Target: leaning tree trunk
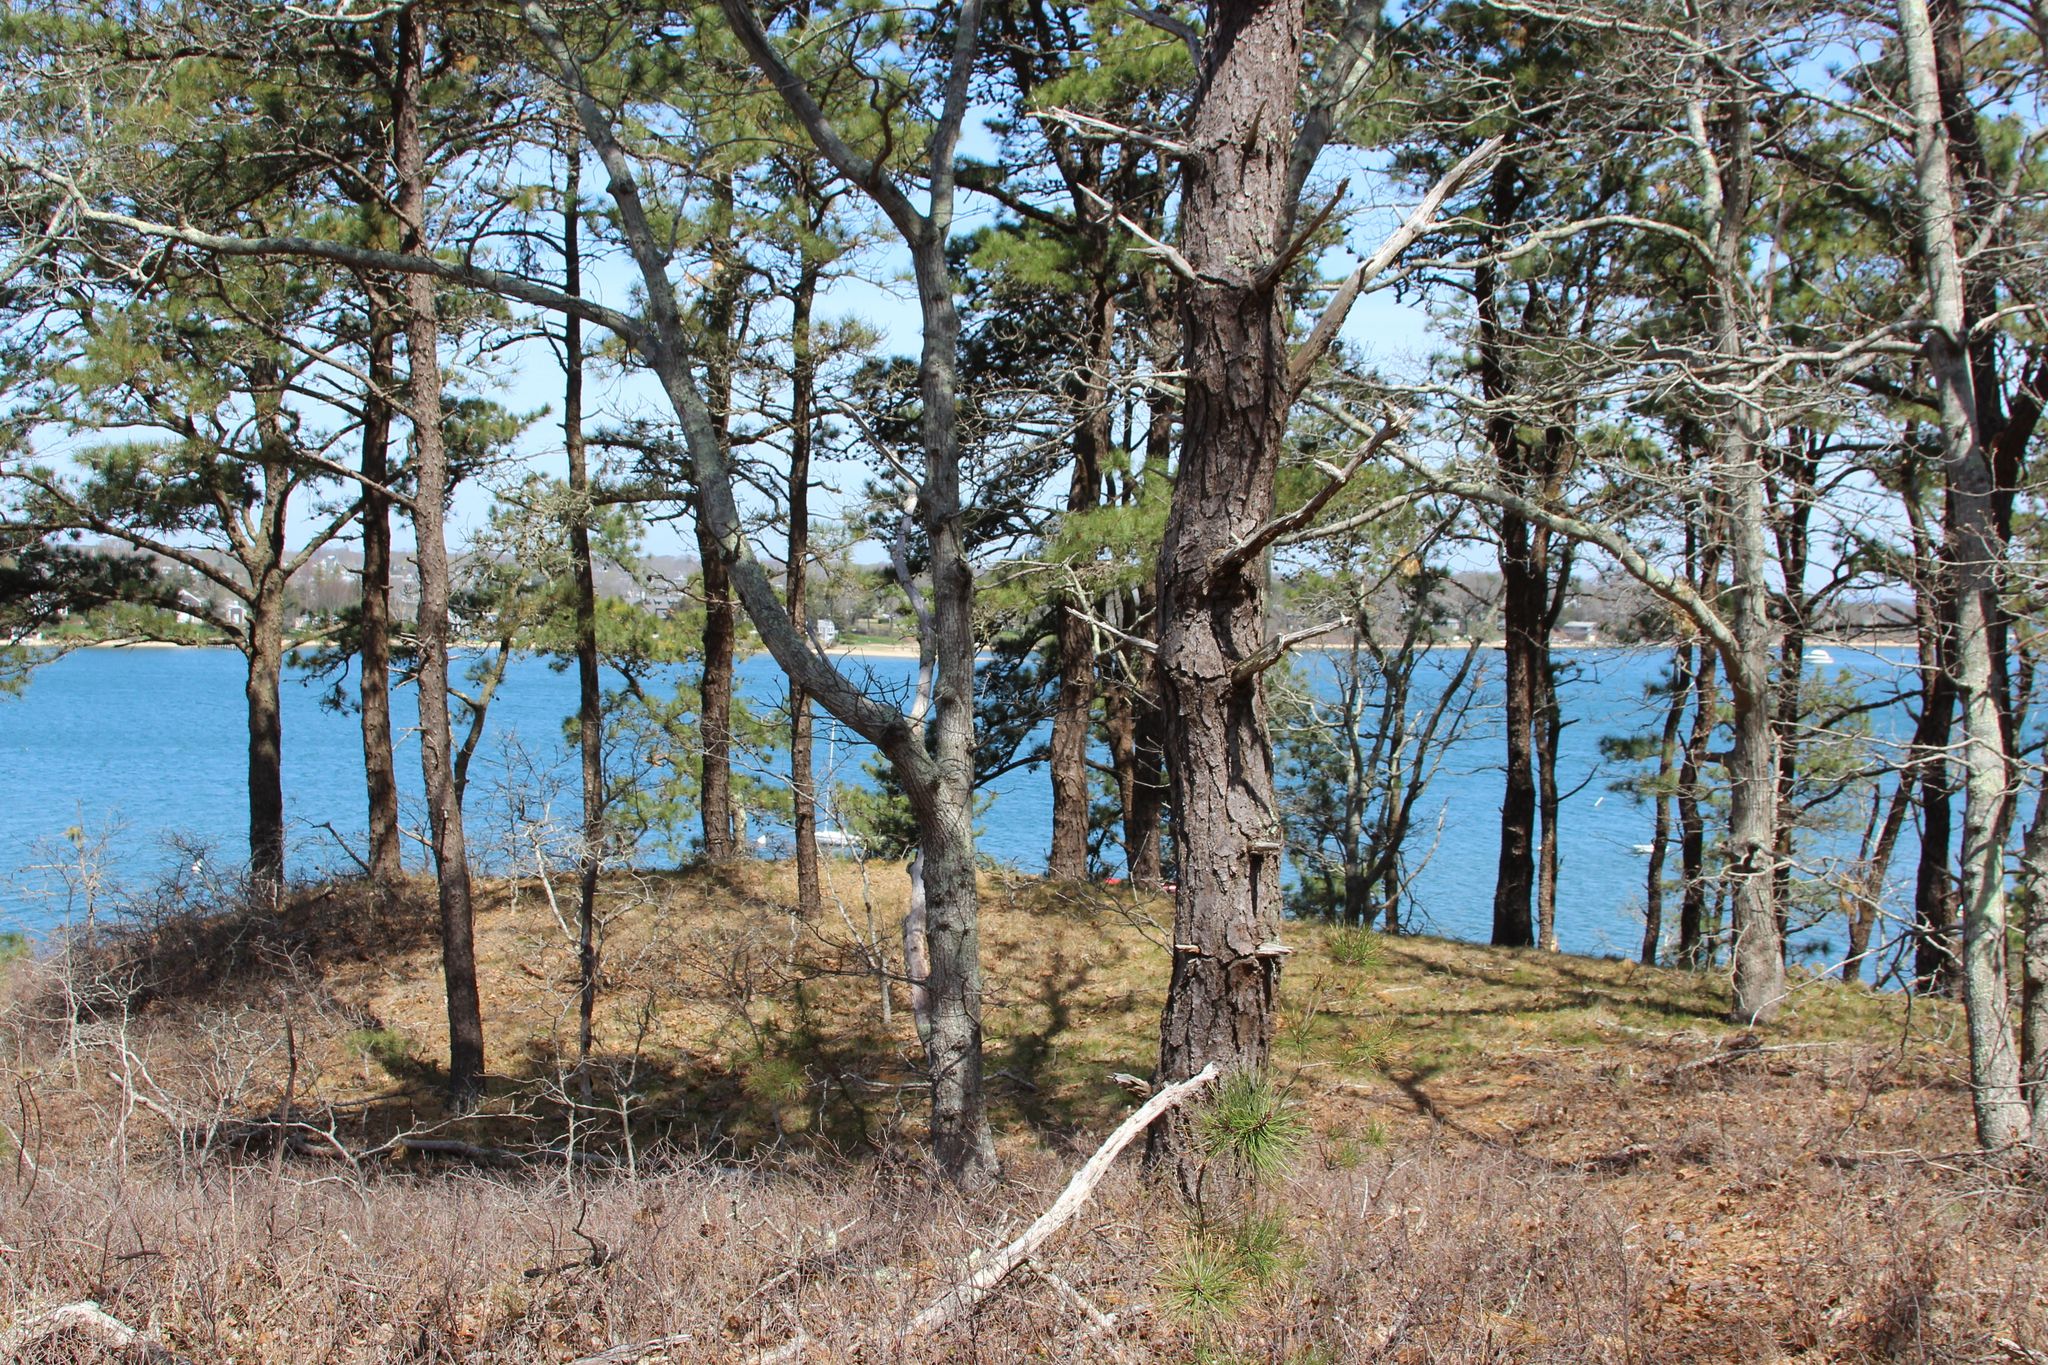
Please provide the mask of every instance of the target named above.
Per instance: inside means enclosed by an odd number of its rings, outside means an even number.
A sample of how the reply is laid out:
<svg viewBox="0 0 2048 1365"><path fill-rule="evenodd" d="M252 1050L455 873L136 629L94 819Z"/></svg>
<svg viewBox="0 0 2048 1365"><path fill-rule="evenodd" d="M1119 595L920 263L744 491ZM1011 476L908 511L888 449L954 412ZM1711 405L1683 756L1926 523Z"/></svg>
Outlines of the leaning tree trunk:
<svg viewBox="0 0 2048 1365"><path fill-rule="evenodd" d="M390 481L389 455L396 332L380 285L364 281L370 301L368 357L360 465L364 476L362 522L363 561L359 613L359 699L368 809L369 873L373 886L390 895L403 875L390 691L390 645L391 499L382 491Z"/></svg>
<svg viewBox="0 0 2048 1365"><path fill-rule="evenodd" d="M919 374L925 466L922 494L930 551L933 651L937 667L927 760L920 732L890 750L916 814L926 893L931 1023L927 1060L932 1086L932 1140L939 1165L954 1183L973 1190L991 1182L1001 1172L986 1117L982 1036L983 1005L973 827L974 668L975 658L972 569L965 544L957 438L959 322L943 248L944 227L935 223L928 238L913 244L923 329Z"/></svg>
<svg viewBox="0 0 2048 1365"><path fill-rule="evenodd" d="M456 781L448 695L450 572L443 522L451 482L444 434L438 349L440 333L434 283L426 274L408 274L405 285L409 412L414 432L416 483L414 518L420 586L418 695L423 775L437 878L450 1047L449 1092L452 1105L464 1109L482 1093L484 1048L474 949L472 892L460 797ZM401 11L393 125L394 157L399 181L398 210L407 254L429 255L426 233L427 173L420 119L426 41L424 16L419 5Z"/></svg>
<svg viewBox="0 0 2048 1365"><path fill-rule="evenodd" d="M1915 134L1916 170L1913 186L1918 244L1930 306L1926 355L1940 400L1942 462L1949 490L1946 535L1956 611L1954 638L1955 679L1963 724L1964 811L1960 886L1963 924L1962 979L1970 1042L1972 1088L1978 1140L1988 1150L2027 1140L2031 1115L2022 1093L2008 982L2004 844L2009 786L2007 739L1998 699L1994 634L2001 607L2003 545L1999 537L1991 461L1977 429L1978 409L1967 348L1968 330L1949 143L1943 120L1935 49L1926 0L1900 0L1899 15Z"/></svg>
<svg viewBox="0 0 2048 1365"><path fill-rule="evenodd" d="M1288 333L1274 263L1287 230L1288 164L1304 24L1301 0L1221 0L1211 7L1200 98L1189 128L1182 194L1182 248L1193 278L1182 289L1186 327L1182 451L1158 569L1161 631L1157 653L1179 862L1171 975L1162 1024L1158 1080L1184 1080L1212 1061L1227 1070L1263 1068L1268 1058L1281 959L1279 952L1281 838L1260 670L1265 642L1265 556L1229 554L1270 518L1289 402ZM1199 1166L1187 1120L1176 1117L1153 1128L1150 1160L1169 1162L1181 1187L1192 1194Z"/></svg>
<svg viewBox="0 0 2048 1365"><path fill-rule="evenodd" d="M931 716L911 715L864 693L801 636L764 569L750 552L734 494L734 476L726 439L691 370L693 351L668 274L671 253L645 211L632 164L603 107L590 93L581 65L540 0L522 6L529 27L549 50L573 95L579 121L606 166L614 204L646 292L648 322L629 328L636 348L660 381L680 421L696 478L696 510L746 610L775 660L823 705L878 746L900 774L918 827L927 891L931 1040L927 1049L934 1153L944 1177L963 1188L979 1190L1001 1174L986 1116L981 1039L982 1000L972 819L974 646L972 570L965 545L958 437L958 319L945 249L951 234L956 143L967 109L981 3L965 0L959 15L943 111L927 141L930 210L919 213L892 179L850 149L785 61L746 0L721 4L735 35L828 160L881 206L911 251L923 327L919 377L923 464L918 504L928 541L936 676Z"/></svg>

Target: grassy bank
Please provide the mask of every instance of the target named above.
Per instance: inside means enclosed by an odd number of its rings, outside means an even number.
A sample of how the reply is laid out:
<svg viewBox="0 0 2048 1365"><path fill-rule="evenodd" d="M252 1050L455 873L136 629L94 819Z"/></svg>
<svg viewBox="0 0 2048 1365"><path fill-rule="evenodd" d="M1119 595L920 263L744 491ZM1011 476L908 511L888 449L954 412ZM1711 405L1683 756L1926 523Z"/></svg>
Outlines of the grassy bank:
<svg viewBox="0 0 2048 1365"><path fill-rule="evenodd" d="M765 865L609 882L607 962L587 1104L575 1066L574 953L543 884L491 886L477 924L492 1086L480 1113L451 1121L438 1106L440 1002L429 888L385 907L352 886L310 892L280 916L177 917L87 954L16 965L9 984L8 1179L0 1193L0 1310L18 1325L41 1306L88 1298L190 1360L565 1360L623 1343L688 1334L648 1359L745 1360L805 1333L811 1360L2029 1360L2048 1349L2041 1184L1971 1158L1958 1017L1947 1007L1825 982L1802 983L1784 1022L1758 1034L1729 1027L1718 979L1619 963L1294 926L1274 1077L1306 1129L1288 1172L1247 1212L1181 1209L1124 1168L1080 1221L966 1324L905 1343L893 1333L984 1249L1017 1233L1132 1103L1111 1073L1149 1074L1165 973L1165 901L1016 880L987 885L988 1059L1007 1184L973 1200L930 1188L923 1160L917 1048L902 989L881 978L907 892L900 871L835 863L825 917L794 921L785 869Z"/></svg>

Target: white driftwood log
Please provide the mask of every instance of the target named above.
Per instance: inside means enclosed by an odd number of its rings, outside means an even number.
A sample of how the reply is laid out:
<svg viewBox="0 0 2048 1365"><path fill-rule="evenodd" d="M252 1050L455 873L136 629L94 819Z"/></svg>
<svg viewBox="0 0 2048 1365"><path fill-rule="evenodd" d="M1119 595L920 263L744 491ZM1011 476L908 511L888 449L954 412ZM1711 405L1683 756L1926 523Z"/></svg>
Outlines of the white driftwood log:
<svg viewBox="0 0 2048 1365"><path fill-rule="evenodd" d="M1081 1211L1120 1153L1163 1114L1191 1098L1217 1078L1219 1069L1212 1062L1194 1076L1160 1088L1120 1125L1075 1174L1055 1202L1014 1241L979 1263L972 1273L916 1316L900 1335L906 1337L944 1325L967 1312Z"/></svg>
<svg viewBox="0 0 2048 1365"><path fill-rule="evenodd" d="M156 1365L183 1365L183 1359L156 1340L115 1319L95 1302L84 1300L55 1307L28 1316L0 1338L0 1357L26 1361L34 1358L28 1351L48 1337L67 1330L80 1333L108 1349Z"/></svg>
<svg viewBox="0 0 2048 1365"><path fill-rule="evenodd" d="M1013 1242L978 1263L970 1274L912 1319L898 1335L901 1340L942 1326L969 1312L1001 1282L1079 1214L1122 1151L1164 1114L1192 1098L1216 1080L1220 1072L1213 1062L1194 1076L1156 1090L1141 1107L1126 1118L1074 1175L1054 1203ZM687 1335L624 1345L570 1363L584 1365L634 1360L657 1349L687 1343ZM753 1358L756 1365L780 1365L799 1358L813 1342L801 1329L793 1338ZM1107 1320L1090 1308L1091 1327L1103 1332ZM1066 1292L1079 1297L1068 1285Z"/></svg>

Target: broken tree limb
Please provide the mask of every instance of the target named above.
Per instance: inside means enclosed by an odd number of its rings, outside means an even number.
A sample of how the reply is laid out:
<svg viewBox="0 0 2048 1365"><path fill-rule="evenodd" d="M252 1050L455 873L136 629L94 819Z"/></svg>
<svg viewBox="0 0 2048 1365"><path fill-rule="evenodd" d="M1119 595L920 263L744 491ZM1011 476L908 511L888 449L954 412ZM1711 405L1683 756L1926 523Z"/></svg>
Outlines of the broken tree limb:
<svg viewBox="0 0 2048 1365"><path fill-rule="evenodd" d="M28 1350L56 1334L68 1331L88 1338L108 1350L151 1365L186 1365L185 1358L166 1348L162 1343L109 1315L96 1301L82 1300L32 1314L0 1338L0 1357L27 1361L34 1358Z"/></svg>
<svg viewBox="0 0 2048 1365"><path fill-rule="evenodd" d="M1014 1270L1021 1266L1083 1209L1119 1154L1167 1112L1188 1101L1218 1078L1219 1069L1212 1061L1193 1077L1162 1087L1122 1122L1074 1175L1054 1203L1015 1240L977 1264L970 1274L912 1319L898 1334L899 1341L941 1327L968 1313ZM603 1365L636 1360L653 1351L686 1343L688 1334L620 1345L573 1361L570 1365ZM789 1340L752 1357L753 1365L784 1365L799 1358L815 1343L801 1329ZM1112 1319L1088 1306L1092 1332L1101 1333ZM1040 1266L1038 1272L1056 1287L1081 1296Z"/></svg>
<svg viewBox="0 0 2048 1365"><path fill-rule="evenodd" d="M1126 1119L1075 1174L1055 1202L1018 1238L980 1263L967 1277L917 1315L899 1335L906 1338L945 1325L972 1310L987 1294L1081 1211L1122 1151L1164 1114L1193 1097L1216 1079L1220 1072L1212 1061L1193 1077L1158 1089L1148 1101Z"/></svg>

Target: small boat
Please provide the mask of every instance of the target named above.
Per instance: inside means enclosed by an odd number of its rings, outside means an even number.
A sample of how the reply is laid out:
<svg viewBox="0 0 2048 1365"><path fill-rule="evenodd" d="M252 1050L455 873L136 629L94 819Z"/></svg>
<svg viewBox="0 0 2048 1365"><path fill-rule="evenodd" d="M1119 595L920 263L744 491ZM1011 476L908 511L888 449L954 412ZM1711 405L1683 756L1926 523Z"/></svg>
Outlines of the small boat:
<svg viewBox="0 0 2048 1365"><path fill-rule="evenodd" d="M1640 843L1632 845L1632 850L1635 854L1643 856L1650 856L1655 850L1655 845L1650 843Z"/></svg>
<svg viewBox="0 0 2048 1365"><path fill-rule="evenodd" d="M861 847L861 840L856 836L836 827L828 826L819 826L814 833L815 842L819 847L836 849L857 850Z"/></svg>
<svg viewBox="0 0 2048 1365"><path fill-rule="evenodd" d="M1834 665L1836 661L1830 651L1824 648L1814 648L1806 651L1805 655L1806 661L1815 665L1824 666Z"/></svg>

